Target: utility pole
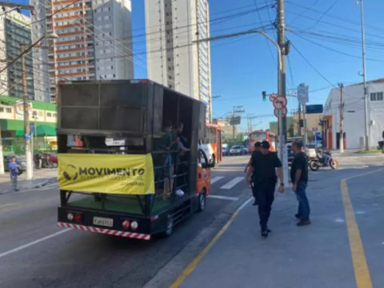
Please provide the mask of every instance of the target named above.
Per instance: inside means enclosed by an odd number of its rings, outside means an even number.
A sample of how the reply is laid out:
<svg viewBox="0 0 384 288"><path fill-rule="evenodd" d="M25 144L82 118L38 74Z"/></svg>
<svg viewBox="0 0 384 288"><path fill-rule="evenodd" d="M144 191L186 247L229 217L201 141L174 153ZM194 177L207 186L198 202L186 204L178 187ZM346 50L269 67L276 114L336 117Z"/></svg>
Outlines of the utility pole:
<svg viewBox="0 0 384 288"><path fill-rule="evenodd" d="M287 54L287 44L285 40L285 28L284 5L284 0L277 0L277 27L278 45L280 46L281 60L281 64L280 71L278 79L278 85L279 89L278 94L281 95L286 96L286 64L285 57ZM282 129L283 142L285 143L287 140L287 120L286 116L283 116L281 125Z"/></svg>
<svg viewBox="0 0 384 288"><path fill-rule="evenodd" d="M339 135L340 133L339 140L339 145L340 153L343 153L344 151L344 137L343 133L344 133L343 128L344 114L343 112L344 108L343 91L344 86L343 83L338 83L338 85L340 88L340 112L339 131Z"/></svg>
<svg viewBox="0 0 384 288"><path fill-rule="evenodd" d="M25 149L26 157L27 175L27 179L32 181L33 177L33 172L31 144L30 133L29 110L29 100L28 93L27 76L25 60L25 44L20 42L21 58L22 72L23 94L24 119L24 127Z"/></svg>
<svg viewBox="0 0 384 288"><path fill-rule="evenodd" d="M278 94L286 97L286 64L285 57L289 52L289 42L286 42L285 37L285 21L284 12L285 14L284 5L284 0L277 0L277 26L276 24L277 32L278 44L280 48L278 53L281 63L279 64L278 87L279 89ZM286 115L279 115L280 139L280 158L282 162L284 179L285 184L288 184L288 158L286 146L285 144L287 140L287 120Z"/></svg>
<svg viewBox="0 0 384 288"><path fill-rule="evenodd" d="M362 74L363 78L364 100L364 113L365 135L365 150L368 151L370 146L369 140L370 131L369 124L368 99L368 95L366 79L366 57L365 38L365 34L364 13L364 4L363 0L360 0L360 4L361 24L361 31L362 53L362 58L363 70Z"/></svg>
<svg viewBox="0 0 384 288"><path fill-rule="evenodd" d="M298 136L301 136L301 119L302 121L301 116L301 104L299 101L298 108L298 123L299 121L298 126Z"/></svg>
<svg viewBox="0 0 384 288"><path fill-rule="evenodd" d="M305 148L307 148L307 131L306 110L306 103L301 104L303 105L303 143Z"/></svg>

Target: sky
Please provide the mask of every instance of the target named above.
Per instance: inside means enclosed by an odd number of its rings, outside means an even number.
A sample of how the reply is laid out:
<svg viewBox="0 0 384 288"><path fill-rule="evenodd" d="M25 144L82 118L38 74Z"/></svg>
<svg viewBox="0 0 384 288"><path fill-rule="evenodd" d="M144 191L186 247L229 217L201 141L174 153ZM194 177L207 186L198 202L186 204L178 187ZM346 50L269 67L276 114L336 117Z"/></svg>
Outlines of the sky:
<svg viewBox="0 0 384 288"><path fill-rule="evenodd" d="M362 81L362 61L360 11L359 0L285 0L286 39L292 42L290 53L287 59L287 93L295 92L300 82L310 86L309 104L324 104L331 89L341 82L346 85ZM217 96L213 100L213 117L221 117L233 111L233 106L243 106L245 110L240 128L246 130L247 123L246 116L250 114L259 116L253 120L254 129L267 129L270 121L276 121L273 111L273 106L270 101L262 102L262 91L269 93L277 93L277 49L260 35L252 34L228 39L211 42L211 63L212 95ZM276 39L276 30L273 25L276 14L276 0L208 0L210 8L210 22L211 36L215 36L258 28L267 33L271 38ZM364 0L365 13L367 81L384 77L383 69L384 53L384 0ZM147 78L145 50L145 19L144 0L132 0L132 16L135 78ZM296 97L288 97L288 116L296 110L298 105ZM27 0L17 1L26 4Z"/></svg>
<svg viewBox="0 0 384 288"><path fill-rule="evenodd" d="M294 93L301 82L310 86L309 104L324 104L330 90L340 82L346 85L363 81L358 72L362 72L360 6L353 0L285 0L285 19L287 26L286 38L293 44L287 59L287 88ZM272 102L262 102L262 91L269 93L277 93L277 52L275 47L270 44L262 36L254 34L211 42L212 88L212 95L221 97L213 99L213 115L219 117L233 110L233 106L243 105L245 112L243 116L253 114L260 117L253 120L254 129L267 129L270 121L274 121ZM210 0L211 36L243 31L264 26L268 35L276 40L276 31L272 25L276 16L275 0ZM383 77L384 45L384 1L380 0L365 1L365 22L367 50L367 79L371 80ZM145 50L145 18L143 0L132 0L134 52ZM145 57L135 57L135 78L146 78ZM288 97L288 114L292 113L299 106L295 97ZM247 121L243 118L241 128L245 130ZM224 21L215 20L226 16L230 16Z"/></svg>

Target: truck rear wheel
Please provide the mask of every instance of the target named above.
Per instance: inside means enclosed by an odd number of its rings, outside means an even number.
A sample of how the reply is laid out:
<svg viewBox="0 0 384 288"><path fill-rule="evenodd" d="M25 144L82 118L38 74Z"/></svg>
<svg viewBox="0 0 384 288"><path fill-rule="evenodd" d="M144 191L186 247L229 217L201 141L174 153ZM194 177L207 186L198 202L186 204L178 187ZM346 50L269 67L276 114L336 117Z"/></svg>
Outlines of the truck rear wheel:
<svg viewBox="0 0 384 288"><path fill-rule="evenodd" d="M162 237L168 237L172 235L173 231L173 219L171 214L168 214L167 219L166 228L161 234Z"/></svg>

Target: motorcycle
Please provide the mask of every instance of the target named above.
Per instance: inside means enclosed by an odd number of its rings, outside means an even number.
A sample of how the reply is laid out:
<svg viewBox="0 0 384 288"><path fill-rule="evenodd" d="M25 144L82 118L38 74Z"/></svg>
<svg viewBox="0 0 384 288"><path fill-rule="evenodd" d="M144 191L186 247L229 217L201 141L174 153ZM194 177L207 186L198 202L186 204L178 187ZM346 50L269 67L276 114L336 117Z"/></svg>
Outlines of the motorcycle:
<svg viewBox="0 0 384 288"><path fill-rule="evenodd" d="M312 171L316 171L321 167L330 167L334 170L338 168L339 166L339 164L337 160L333 158L331 152L322 152L323 156L321 157L318 156L318 155L314 158L310 159L309 163L309 167Z"/></svg>

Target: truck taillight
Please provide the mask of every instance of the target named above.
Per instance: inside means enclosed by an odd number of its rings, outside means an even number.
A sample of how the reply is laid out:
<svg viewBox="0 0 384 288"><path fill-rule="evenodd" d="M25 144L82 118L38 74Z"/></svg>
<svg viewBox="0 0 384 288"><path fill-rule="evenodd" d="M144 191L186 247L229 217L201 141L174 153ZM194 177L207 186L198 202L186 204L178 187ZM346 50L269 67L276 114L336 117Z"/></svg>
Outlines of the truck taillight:
<svg viewBox="0 0 384 288"><path fill-rule="evenodd" d="M78 213L68 213L67 216L67 218L69 221L80 222L82 221L82 214Z"/></svg>
<svg viewBox="0 0 384 288"><path fill-rule="evenodd" d="M76 213L74 216L74 221L77 222L81 222L82 220L82 214Z"/></svg>
<svg viewBox="0 0 384 288"><path fill-rule="evenodd" d="M134 231L135 230L137 229L139 225L138 226L138 222L134 221L131 223L131 227Z"/></svg>
<svg viewBox="0 0 384 288"><path fill-rule="evenodd" d="M128 229L130 225L130 221L126 220L125 219L122 223L123 228Z"/></svg>
<svg viewBox="0 0 384 288"><path fill-rule="evenodd" d="M70 221L72 221L74 219L74 215L72 213L68 213L67 215L67 219Z"/></svg>

